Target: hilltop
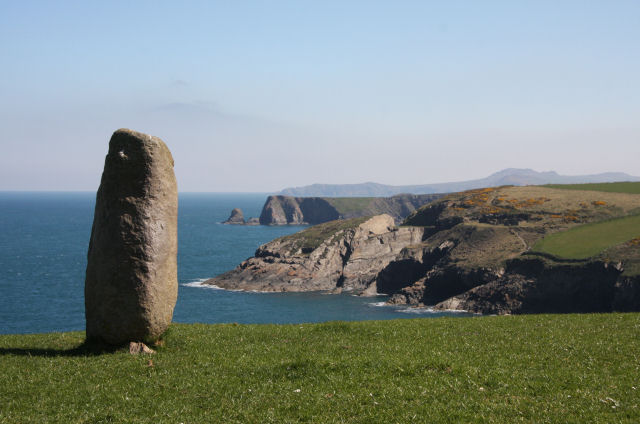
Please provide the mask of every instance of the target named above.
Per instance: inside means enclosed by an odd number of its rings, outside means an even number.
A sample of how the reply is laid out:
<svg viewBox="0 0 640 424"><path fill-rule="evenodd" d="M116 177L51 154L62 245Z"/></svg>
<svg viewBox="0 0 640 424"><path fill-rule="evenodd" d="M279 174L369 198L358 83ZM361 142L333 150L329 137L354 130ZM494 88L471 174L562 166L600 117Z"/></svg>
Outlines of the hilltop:
<svg viewBox="0 0 640 424"><path fill-rule="evenodd" d="M255 256L240 264L236 269L206 282L226 288L270 291L347 290L366 295L381 293L391 295L390 303L498 314L534 312L584 312L640 309L640 194L640 183L623 183L604 186L522 187L510 186L479 189L450 194L432 202L412 213L399 228L390 216L334 221L267 243L258 249Z"/></svg>
<svg viewBox="0 0 640 424"><path fill-rule="evenodd" d="M571 176L561 175L553 171L543 172L538 172L531 169L524 169L508 168L481 179L455 182L415 185L394 186L370 182L358 184L316 184L300 187L285 188L278 194L292 196L321 196L344 197L358 197L367 196L376 197L391 196L402 193L422 194L441 193L448 193L480 188L507 185L528 185L561 184L594 183L625 181L640 181L640 177L632 176L624 173L612 172L591 175Z"/></svg>

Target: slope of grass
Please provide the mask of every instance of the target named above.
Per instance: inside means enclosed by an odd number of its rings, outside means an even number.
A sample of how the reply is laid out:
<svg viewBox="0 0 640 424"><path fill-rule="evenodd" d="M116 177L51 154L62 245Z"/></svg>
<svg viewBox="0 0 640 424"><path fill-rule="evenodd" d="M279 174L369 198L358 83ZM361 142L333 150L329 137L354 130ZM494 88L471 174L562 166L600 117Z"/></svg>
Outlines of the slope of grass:
<svg viewBox="0 0 640 424"><path fill-rule="evenodd" d="M548 235L535 244L533 250L551 254L560 258L575 259L583 259L595 256L607 248L620 244L640 236L640 214L578 226L565 231Z"/></svg>
<svg viewBox="0 0 640 424"><path fill-rule="evenodd" d="M308 253L320 246L325 240L329 239L340 231L355 228L371 217L360 217L344 220L335 220L313 226L293 234L282 237L280 240L291 244L290 253L294 253L300 248L303 252Z"/></svg>
<svg viewBox="0 0 640 424"><path fill-rule="evenodd" d="M122 351L95 355L76 347L82 342L83 333L0 336L0 422L77 423L195 423L214 422L237 423L361 423L458 422L491 423L523 422L602 423L636 423L640 421L640 313L628 314L543 315L331 323L307 325L174 325L156 356L132 356Z"/></svg>
<svg viewBox="0 0 640 424"><path fill-rule="evenodd" d="M545 187L562 189L573 190L586 190L590 191L613 192L617 193L640 194L640 182L615 182L611 183L600 183L578 184L554 184L546 185Z"/></svg>
<svg viewBox="0 0 640 424"><path fill-rule="evenodd" d="M370 204L374 198L372 197L337 197L335 198L325 198L326 201L336 208L337 211L342 215L359 212L365 210Z"/></svg>

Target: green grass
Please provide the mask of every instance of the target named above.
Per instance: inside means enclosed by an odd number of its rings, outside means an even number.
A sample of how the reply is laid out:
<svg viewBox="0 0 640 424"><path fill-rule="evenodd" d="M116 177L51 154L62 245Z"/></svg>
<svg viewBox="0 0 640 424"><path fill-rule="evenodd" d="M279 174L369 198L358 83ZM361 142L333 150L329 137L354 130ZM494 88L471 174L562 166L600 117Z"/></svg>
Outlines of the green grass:
<svg viewBox="0 0 640 424"><path fill-rule="evenodd" d="M640 313L625 314L542 315L357 322L296 325L174 325L156 356L132 356L123 351L95 354L76 348L83 340L83 333L0 336L0 423L197 423L214 422L237 423L407 423L411 422L472 423L640 423Z"/></svg>
<svg viewBox="0 0 640 424"><path fill-rule="evenodd" d="M597 255L604 250L608 248L630 240L640 235L640 214L578 226L563 232L555 233L546 236L533 246L533 250L551 254L560 258L575 259L586 259Z"/></svg>
<svg viewBox="0 0 640 424"><path fill-rule="evenodd" d="M640 194L640 182L614 182L612 183L601 183L579 184L553 184L545 185L545 187L572 190L587 190L592 191L613 192L617 193Z"/></svg>
<svg viewBox="0 0 640 424"><path fill-rule="evenodd" d="M362 211L367 208L370 204L375 198L373 197L339 197L337 198L325 198L326 201L336 208L336 209L341 215L352 213L356 213Z"/></svg>
<svg viewBox="0 0 640 424"><path fill-rule="evenodd" d="M282 237L280 240L290 242L291 246L290 253L293 253L299 249L303 249L304 252L308 253L321 245L325 240L329 239L338 232L356 227L371 217L360 217L344 220L336 220L316 225L293 234Z"/></svg>

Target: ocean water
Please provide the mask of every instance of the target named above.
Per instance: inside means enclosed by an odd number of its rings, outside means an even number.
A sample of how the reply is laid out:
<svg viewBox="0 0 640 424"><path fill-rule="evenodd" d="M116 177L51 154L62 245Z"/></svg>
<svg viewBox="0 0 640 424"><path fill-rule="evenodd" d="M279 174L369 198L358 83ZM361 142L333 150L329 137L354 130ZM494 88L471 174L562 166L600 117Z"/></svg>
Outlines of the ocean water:
<svg viewBox="0 0 640 424"><path fill-rule="evenodd" d="M200 286L199 282L231 269L254 252L258 246L277 237L299 231L302 227L229 226L220 224L235 206L242 208L246 217L259 216L266 194L234 194L184 193L179 195L179 243L178 264L179 294L174 316L174 322L191 323L288 323L427 317L448 315L403 307L380 306L385 298L363 298L347 294L333 295L318 293L249 293L228 291ZM0 334L84 330L84 281L87 251L93 217L96 193L30 192L0 192Z"/></svg>

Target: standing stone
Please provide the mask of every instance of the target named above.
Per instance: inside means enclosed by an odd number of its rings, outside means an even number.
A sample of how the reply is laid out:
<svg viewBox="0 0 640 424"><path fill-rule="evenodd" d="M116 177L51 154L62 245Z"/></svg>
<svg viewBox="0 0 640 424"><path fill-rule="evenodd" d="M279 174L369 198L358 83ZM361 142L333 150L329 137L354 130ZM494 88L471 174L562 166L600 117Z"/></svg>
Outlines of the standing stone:
<svg viewBox="0 0 640 424"><path fill-rule="evenodd" d="M132 341L153 342L169 327L177 297L177 186L173 168L174 163L171 153L163 141L156 137L126 129L119 129L111 138L100 185L97 194L94 219L88 253L85 288L86 335L88 340L98 340L116 345L125 344Z"/></svg>

